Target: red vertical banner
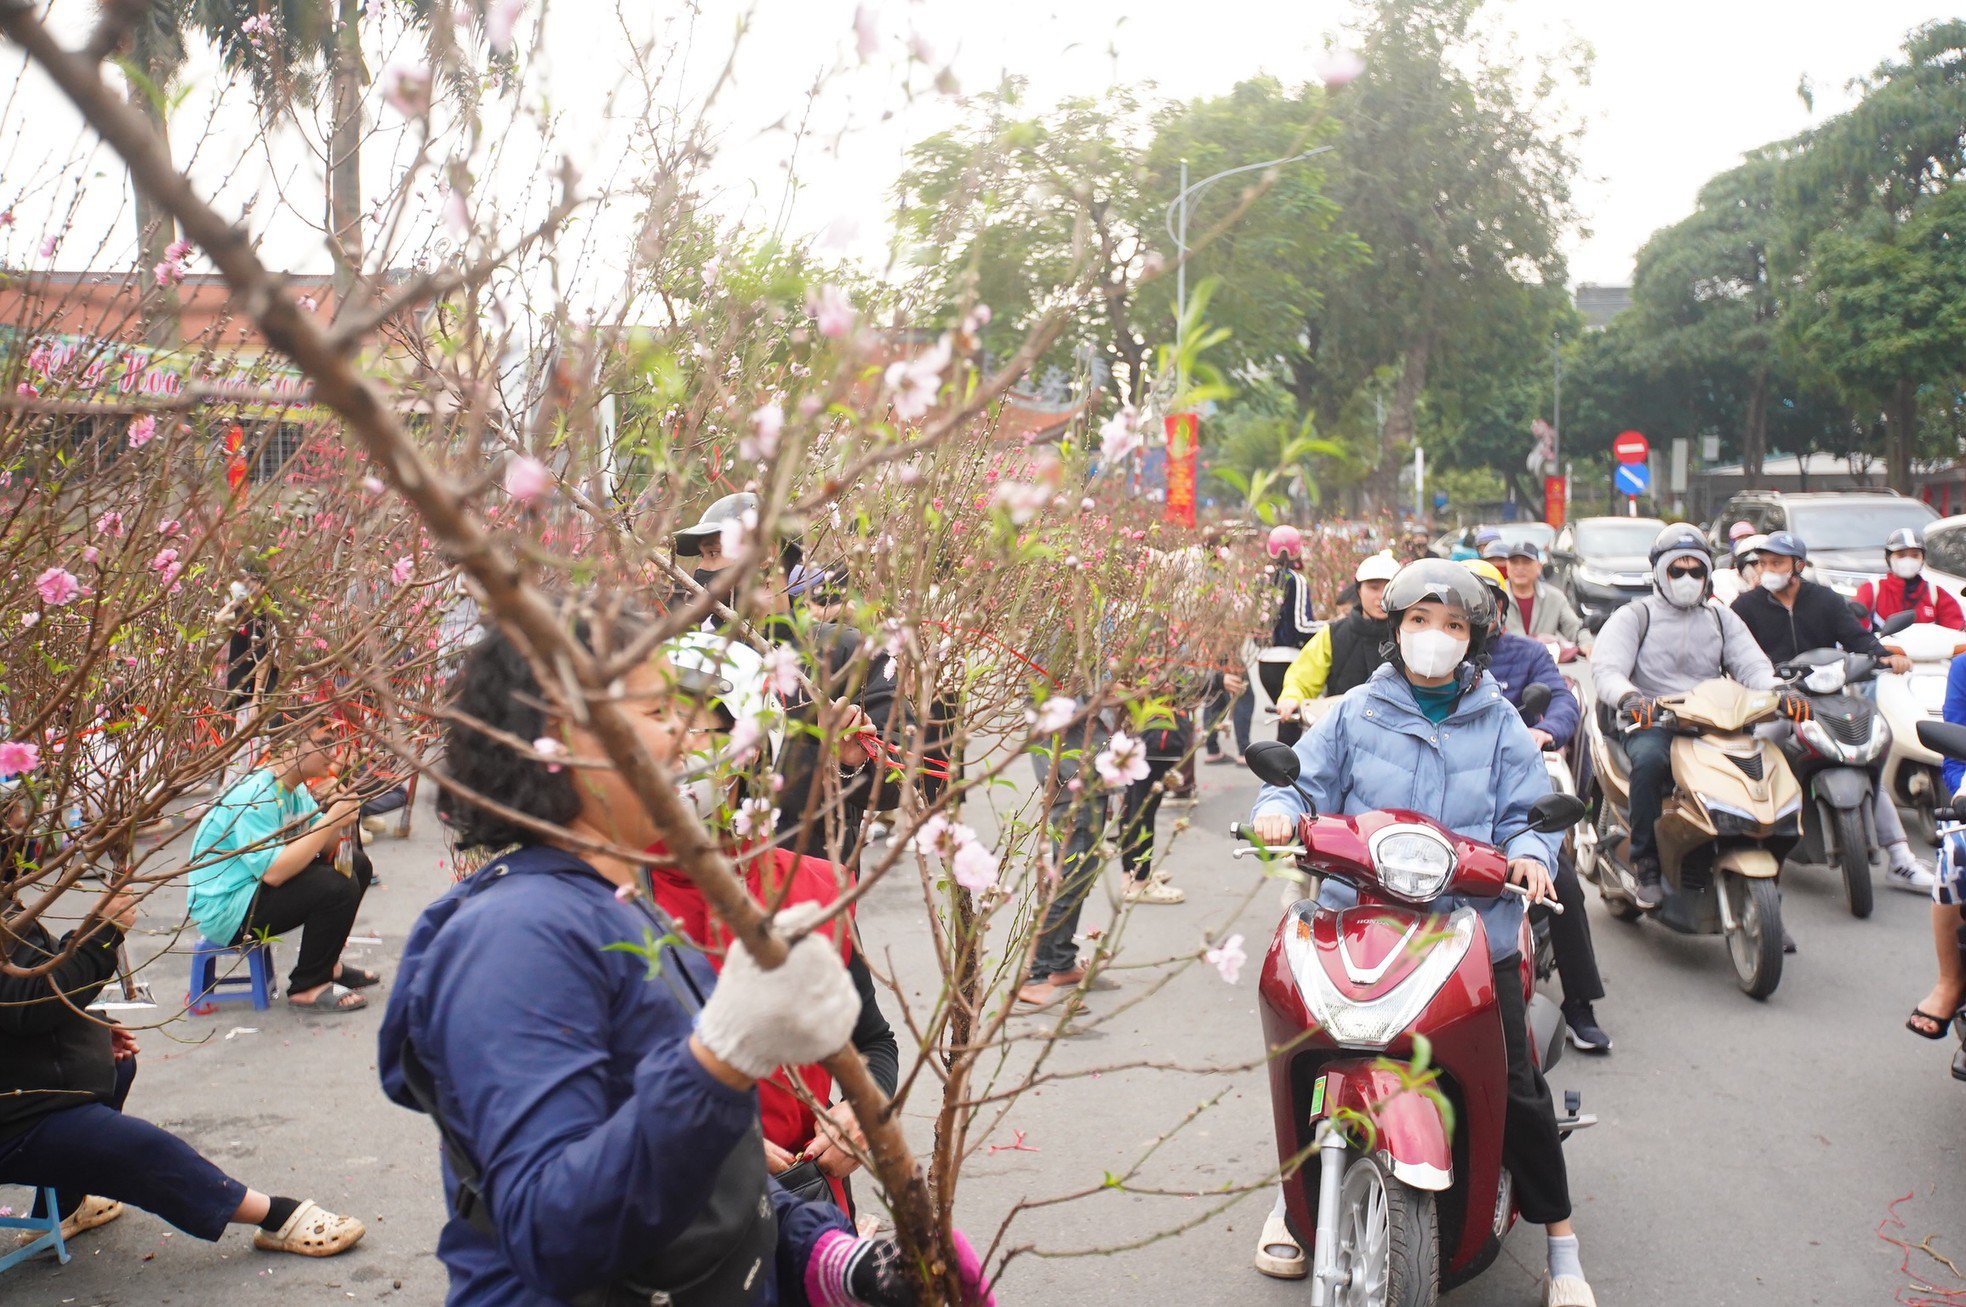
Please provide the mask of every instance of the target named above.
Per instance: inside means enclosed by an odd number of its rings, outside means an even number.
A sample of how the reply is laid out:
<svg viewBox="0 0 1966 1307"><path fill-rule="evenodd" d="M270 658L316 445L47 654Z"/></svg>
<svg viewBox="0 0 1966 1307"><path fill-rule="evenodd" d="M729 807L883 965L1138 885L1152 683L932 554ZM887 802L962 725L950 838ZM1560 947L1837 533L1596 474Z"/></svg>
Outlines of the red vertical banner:
<svg viewBox="0 0 1966 1307"><path fill-rule="evenodd" d="M1545 521L1554 528L1561 529L1565 523L1566 505L1566 486L1564 477L1556 474L1545 478L1545 494L1546 502Z"/></svg>
<svg viewBox="0 0 1966 1307"><path fill-rule="evenodd" d="M1164 418L1167 447L1165 520L1193 527L1196 521L1196 489L1198 454L1198 415L1193 413L1177 413Z"/></svg>
<svg viewBox="0 0 1966 1307"><path fill-rule="evenodd" d="M228 486L235 496L239 495L247 478L247 465L243 452L243 428L236 423L227 427L224 439L224 448L226 456L226 478Z"/></svg>

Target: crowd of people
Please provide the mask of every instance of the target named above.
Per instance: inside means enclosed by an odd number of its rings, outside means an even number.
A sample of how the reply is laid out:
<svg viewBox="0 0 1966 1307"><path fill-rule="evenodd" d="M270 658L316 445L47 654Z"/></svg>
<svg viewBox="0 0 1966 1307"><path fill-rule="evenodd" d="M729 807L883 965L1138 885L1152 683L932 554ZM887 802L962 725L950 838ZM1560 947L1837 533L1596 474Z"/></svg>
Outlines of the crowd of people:
<svg viewBox="0 0 1966 1307"><path fill-rule="evenodd" d="M930 796L961 769L946 743L952 704L916 723L887 660L870 659L842 615L845 572L787 550L769 586L781 599L771 637L805 653L814 678L788 694L762 655L719 618L664 644L622 684L643 748L666 768L792 947L783 965L760 968L670 854L629 779L611 768L589 725L555 709L519 647L493 627L462 653L450 687L439 816L476 868L421 913L388 988L377 1061L388 1098L432 1118L443 1149L446 1222L438 1247L456 1304L598 1301L909 1303L915 1294L894 1242L867 1230L852 1187L868 1143L825 1064L851 1046L883 1093L896 1089L901 1058L847 905L854 855L902 782ZM1105 982L1079 953L1080 913L1110 859L1128 905L1180 905L1153 838L1163 798L1192 787L1195 761L1238 762L1250 747L1259 685L1302 764L1298 784L1264 788L1252 815L1260 839L1286 844L1297 815L1406 808L1505 849L1519 895L1473 901L1486 929L1508 1055L1506 1160L1522 1216L1545 1227L1551 1305L1590 1307L1551 1094L1528 1050L1517 947L1524 909L1561 905L1547 921L1568 1041L1599 1056L1614 1046L1595 1009L1605 997L1578 877L1562 839L1504 822L1550 786L1545 754L1575 749L1584 711L1642 724L1653 702L1716 676L1788 694L1774 667L1809 649L1837 648L1906 670L1876 627L1902 610L1941 626L1966 627L1958 601L1924 576L1921 539L1900 531L1882 545L1886 575L1849 601L1804 576L1809 551L1793 534L1736 533L1723 570L1699 530L1674 525L1653 544L1653 592L1618 611L1595 635L1543 572L1543 551L1525 539L1474 538L1440 559L1421 530L1359 560L1341 592L1322 604L1304 570L1305 534L1282 526L1267 536L1271 598L1244 664L1187 677L1171 718L1130 726L1114 704L1034 732L1029 750L1052 877L1014 1003L1036 1012ZM245 1223L263 1250L327 1257L356 1245L364 1227L311 1201L250 1190L168 1132L124 1111L136 1071L136 1039L86 1010L113 977L136 904L116 896L81 935L58 941L36 922L8 935L17 966L67 953L50 973L0 979L0 1181L53 1188L66 1234L80 1234L136 1204L203 1240ZM189 844L188 917L211 945L236 948L299 934L284 1003L313 1020L362 1011L384 978L341 957L373 874L344 735L315 707L252 716L268 740L204 810ZM1874 816L1894 887L1932 896L1939 977L1907 1025L1927 1039L1945 1036L1966 997L1956 933L1966 888L1915 854L1890 795L1879 787ZM1623 735L1631 762L1632 854L1642 909L1665 900L1652 827L1671 781L1668 732L1641 724ZM674 556L705 587L727 567L724 525L757 507L738 494L675 536ZM241 602L228 682L243 717L275 680L266 634ZM1280 1199L1258 1241L1256 1268L1283 1278L1307 1273ZM16 811L8 818L1 896L40 853ZM1115 782L1092 768L1130 728L1142 763ZM643 633L631 618L577 638L619 649ZM1966 658L1951 674L1945 716L1966 723ZM1590 655L1588 700L1556 661L1580 649ZM916 774L900 777L883 748L914 739ZM958 1235L962 1276L986 1300L980 1269ZM1548 690L1547 707L1524 716L1532 686Z"/></svg>

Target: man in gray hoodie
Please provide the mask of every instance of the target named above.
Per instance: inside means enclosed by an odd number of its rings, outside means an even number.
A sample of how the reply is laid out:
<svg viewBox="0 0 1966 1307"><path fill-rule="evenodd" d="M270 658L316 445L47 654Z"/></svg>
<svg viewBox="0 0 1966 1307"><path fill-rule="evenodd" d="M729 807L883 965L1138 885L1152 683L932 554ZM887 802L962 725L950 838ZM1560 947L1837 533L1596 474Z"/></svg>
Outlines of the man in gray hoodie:
<svg viewBox="0 0 1966 1307"><path fill-rule="evenodd" d="M1679 523L1661 530L1650 551L1655 592L1620 608L1600 631L1590 659L1599 709L1647 717L1650 700L1688 690L1703 681L1727 675L1755 691L1783 688L1766 656L1741 618L1712 597L1711 556L1698 529ZM1623 737L1631 766L1631 846L1638 907L1658 908L1664 897L1654 829L1671 776L1671 730L1650 726Z"/></svg>

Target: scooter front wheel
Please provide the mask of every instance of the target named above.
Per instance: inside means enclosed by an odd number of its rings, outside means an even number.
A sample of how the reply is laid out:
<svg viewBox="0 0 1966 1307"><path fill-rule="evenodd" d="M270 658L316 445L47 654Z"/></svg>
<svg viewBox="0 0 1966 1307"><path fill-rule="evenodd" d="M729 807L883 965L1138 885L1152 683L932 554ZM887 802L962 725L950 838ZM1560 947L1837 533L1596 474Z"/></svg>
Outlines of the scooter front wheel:
<svg viewBox="0 0 1966 1307"><path fill-rule="evenodd" d="M1331 1300L1336 1307L1433 1307L1437 1303L1439 1263L1437 1218L1434 1194L1404 1185L1372 1155L1357 1158L1346 1168L1340 1193L1337 1246L1332 1267L1336 1275Z"/></svg>
<svg viewBox="0 0 1966 1307"><path fill-rule="evenodd" d="M1871 873L1869 851L1875 840L1871 832L1868 810L1863 808L1831 809L1837 846L1838 861L1845 886L1847 907L1853 917L1864 919L1871 915L1874 905L1874 889Z"/></svg>
<svg viewBox="0 0 1966 1307"><path fill-rule="evenodd" d="M1773 879L1745 877L1734 871L1723 872L1718 892L1726 895L1734 926L1727 934L1727 946L1740 988L1752 998L1765 999L1776 990L1781 976L1783 956L1779 890Z"/></svg>

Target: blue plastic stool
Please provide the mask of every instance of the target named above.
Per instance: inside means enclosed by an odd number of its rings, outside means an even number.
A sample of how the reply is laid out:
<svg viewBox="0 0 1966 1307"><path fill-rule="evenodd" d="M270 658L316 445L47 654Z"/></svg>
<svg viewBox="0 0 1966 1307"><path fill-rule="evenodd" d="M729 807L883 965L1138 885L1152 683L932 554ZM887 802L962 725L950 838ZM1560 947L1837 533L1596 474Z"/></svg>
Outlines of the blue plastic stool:
<svg viewBox="0 0 1966 1307"><path fill-rule="evenodd" d="M41 1235L30 1242L0 1257L0 1271L4 1271L29 1258L36 1256L52 1247L60 1264L67 1264L71 1259L61 1232L61 1218L58 1210L55 1190L51 1187L42 1190L47 1217L0 1217L0 1229L13 1229L43 1231Z"/></svg>
<svg viewBox="0 0 1966 1307"><path fill-rule="evenodd" d="M258 943L235 946L220 946L201 937L194 946L187 1000L187 1011L199 1015L209 1015L219 1003L251 1000L256 1010L267 1010L276 991L271 944ZM247 975L219 974L219 960L229 956L242 956L247 963Z"/></svg>

